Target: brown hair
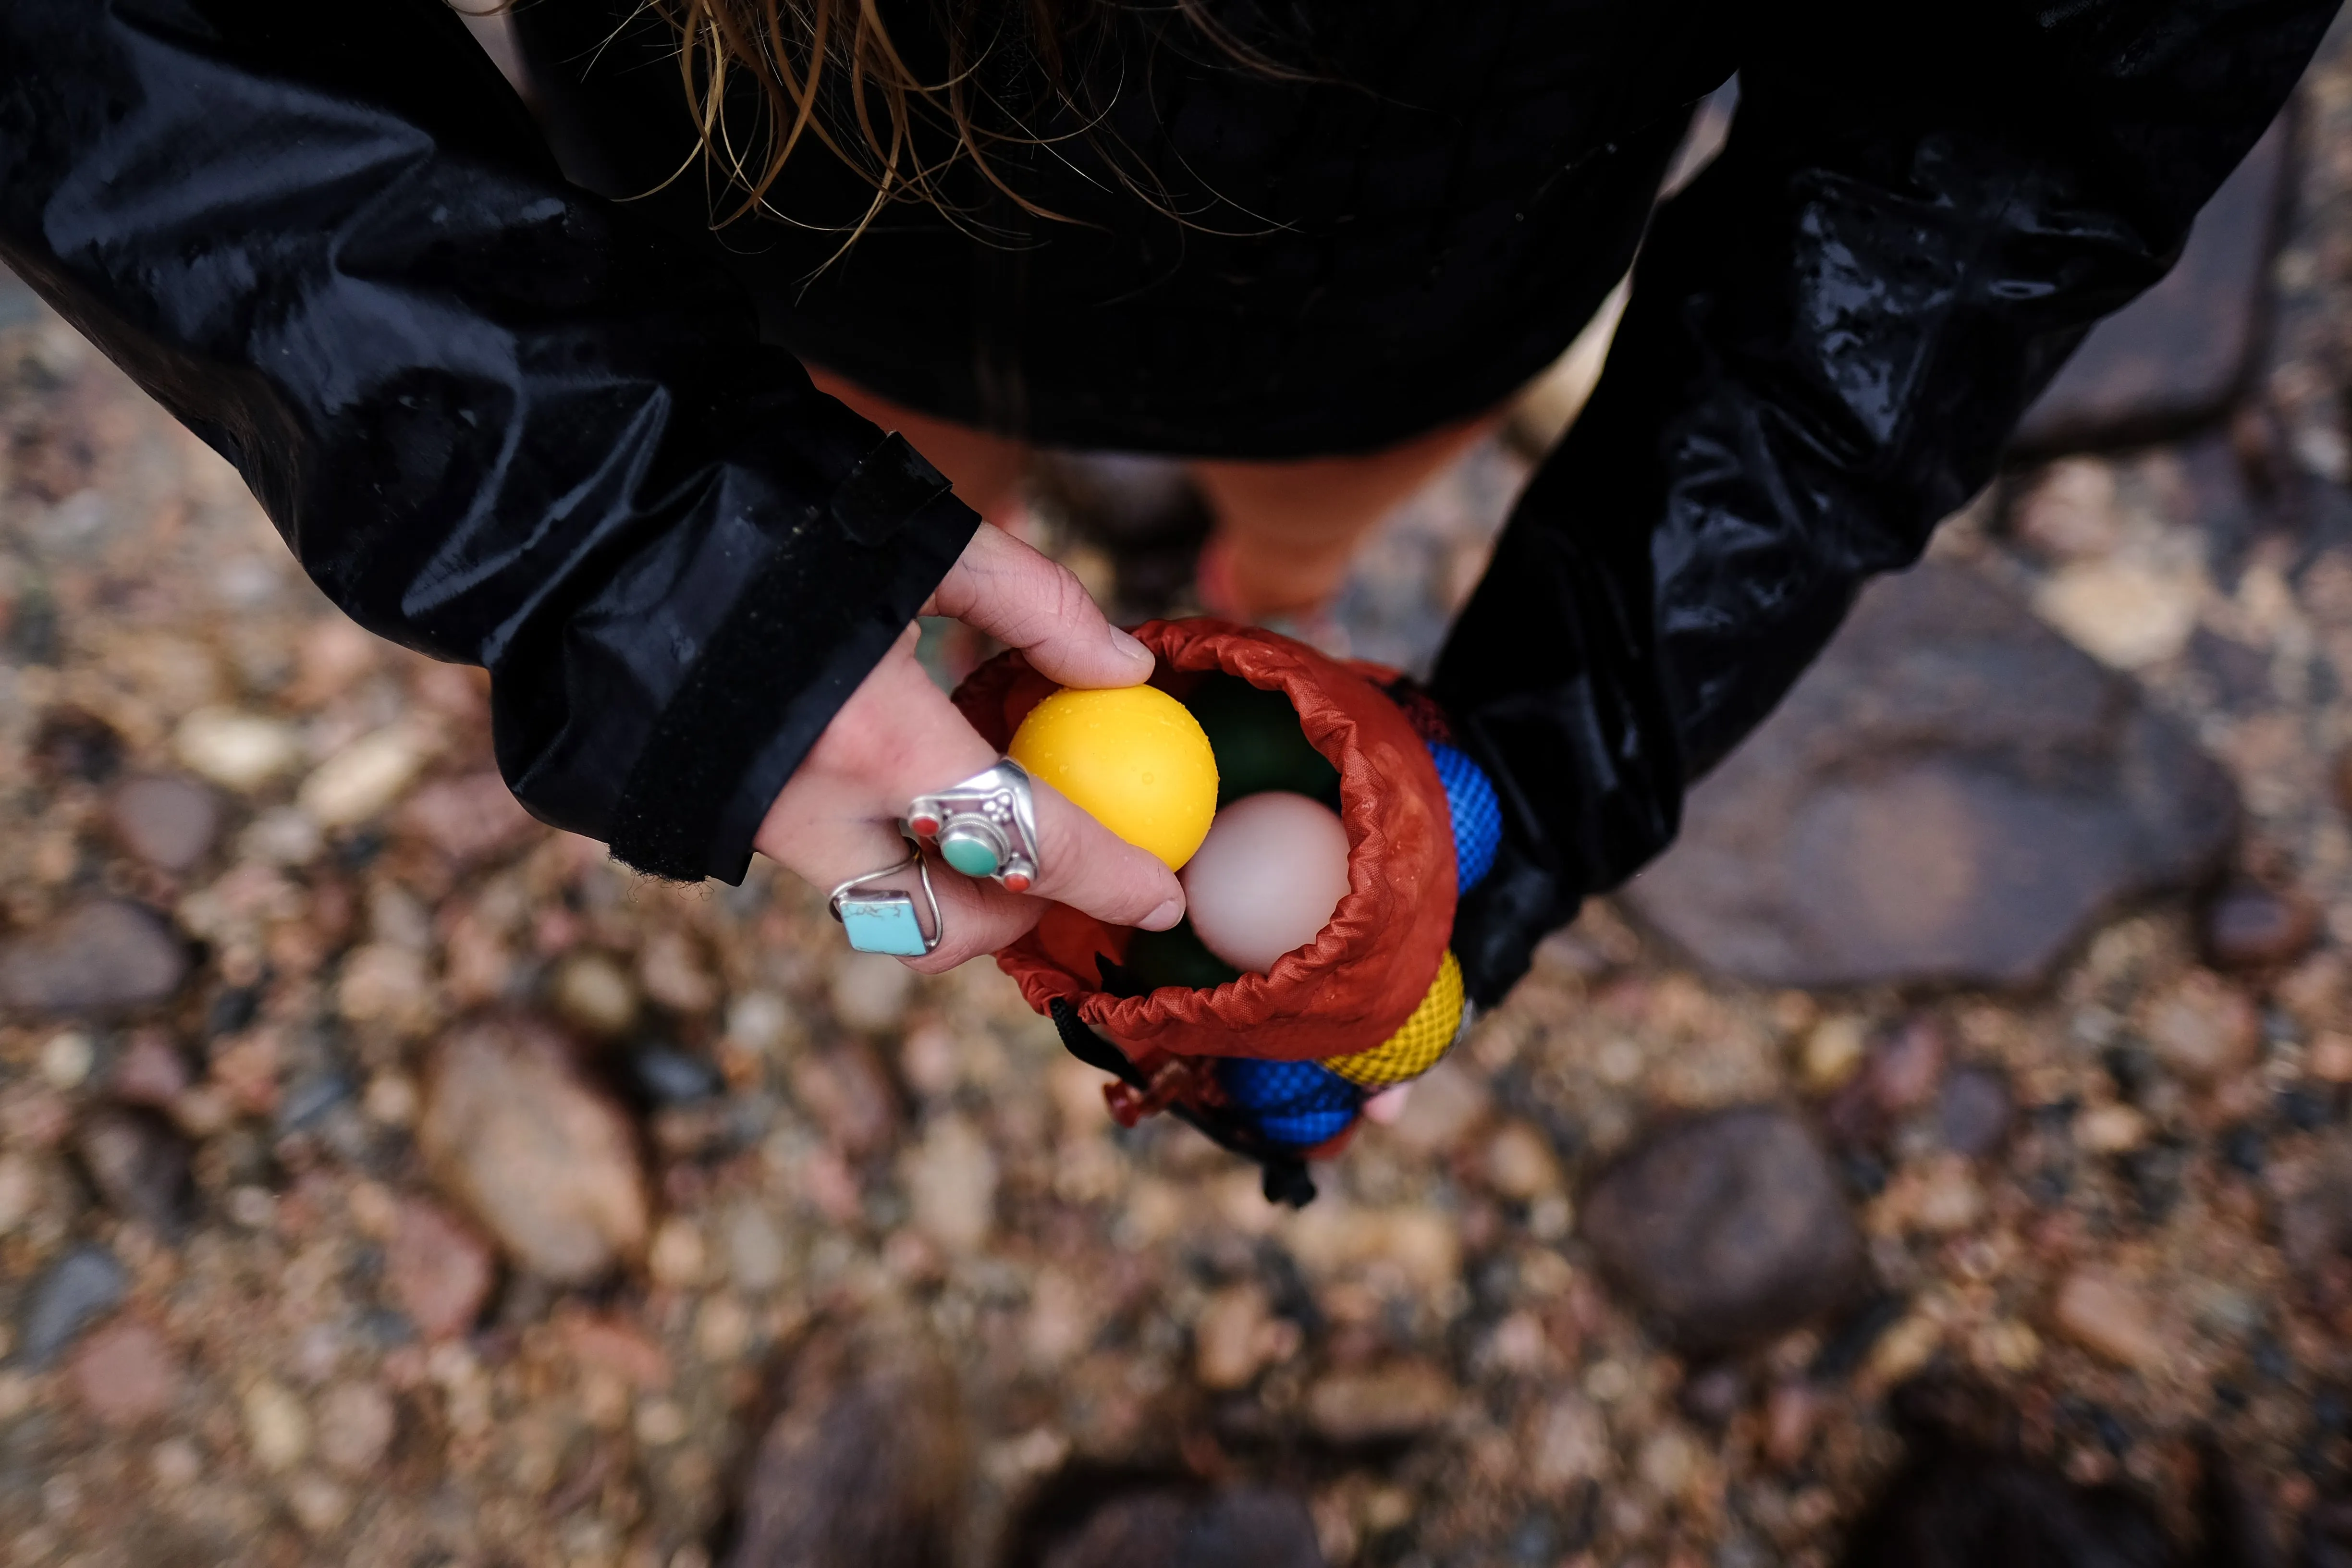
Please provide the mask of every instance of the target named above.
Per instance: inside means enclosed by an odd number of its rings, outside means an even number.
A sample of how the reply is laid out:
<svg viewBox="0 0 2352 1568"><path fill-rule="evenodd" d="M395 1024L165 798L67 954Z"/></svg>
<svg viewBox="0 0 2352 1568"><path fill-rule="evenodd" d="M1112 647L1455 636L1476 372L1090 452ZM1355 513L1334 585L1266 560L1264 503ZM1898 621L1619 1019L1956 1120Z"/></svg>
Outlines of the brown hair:
<svg viewBox="0 0 2352 1568"><path fill-rule="evenodd" d="M883 19L884 0L649 0L679 32L679 68L705 157L736 194L713 215L720 225L761 209L790 158L812 137L874 188L872 202L846 238L853 241L893 199L920 200L970 227L975 215L951 195L943 176L968 159L989 188L1031 216L1061 219L1009 182L993 155L1010 146L1050 146L1055 140L1034 129L1057 115L1075 129L1064 132L1103 149L1119 183L1167 211L1097 132L1111 105L1091 98L1085 68L1124 37L1139 31L1156 40L1173 18L1236 64L1276 77L1296 76L1229 32L1202 11L1203 0L1167 0L1153 12L1122 0L930 0L945 53L928 79L901 48ZM748 127L730 121L727 100L736 82L747 76L756 89L757 114Z"/></svg>

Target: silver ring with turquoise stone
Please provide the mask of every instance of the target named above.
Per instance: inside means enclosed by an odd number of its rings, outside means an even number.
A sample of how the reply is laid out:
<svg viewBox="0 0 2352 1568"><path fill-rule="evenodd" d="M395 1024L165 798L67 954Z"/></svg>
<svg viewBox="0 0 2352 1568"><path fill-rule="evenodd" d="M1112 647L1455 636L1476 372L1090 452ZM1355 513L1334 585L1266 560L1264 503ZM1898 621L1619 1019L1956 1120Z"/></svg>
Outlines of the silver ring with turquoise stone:
<svg viewBox="0 0 2352 1568"><path fill-rule="evenodd" d="M940 907L920 847L910 846L914 850L904 861L850 879L835 888L828 899L829 912L842 924L850 946L856 951L908 957L926 955L935 950L944 933ZM902 873L915 868L931 920L928 933L918 917L913 894L898 889L868 889L863 885Z"/></svg>
<svg viewBox="0 0 2352 1568"><path fill-rule="evenodd" d="M968 876L991 878L1013 893L1027 892L1038 876L1040 855L1031 780L1024 767L1007 757L991 767L949 788L915 797L909 804L902 826L914 838L935 840L941 858L954 869Z"/></svg>

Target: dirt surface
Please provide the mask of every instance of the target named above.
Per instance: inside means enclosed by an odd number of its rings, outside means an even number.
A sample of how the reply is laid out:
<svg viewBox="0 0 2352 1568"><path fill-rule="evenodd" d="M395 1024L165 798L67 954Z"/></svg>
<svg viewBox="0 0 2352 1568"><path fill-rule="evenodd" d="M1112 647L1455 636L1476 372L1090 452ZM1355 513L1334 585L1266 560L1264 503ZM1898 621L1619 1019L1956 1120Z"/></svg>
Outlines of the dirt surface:
<svg viewBox="0 0 2352 1568"><path fill-rule="evenodd" d="M2042 984L2019 991L1773 992L1712 978L1597 905L1413 1097L1402 1122L1362 1136L1301 1214L1269 1208L1248 1171L1179 1126L1113 1127L1089 1071L985 964L932 981L849 952L813 895L760 866L741 889L656 885L520 815L494 779L481 681L356 632L304 582L232 472L44 312L0 303L0 1557L12 1563L705 1564L723 1557L783 1364L817 1323L878 1323L942 1354L972 1424L966 1556L978 1564L1020 1498L1074 1463L1129 1464L1273 1486L1304 1497L1333 1564L1820 1564L1895 1458L1885 1394L1920 1370L1969 1369L2015 1401L2030 1450L2077 1479L2128 1478L2178 1510L2194 1436L2217 1433L2283 1533L2342 1477L2352 1327L2352 858L2338 761L2352 732L2352 458L2342 423L2352 271L2352 58L2338 47L2307 87L2299 213L2278 260L2274 342L2252 394L2218 433L2013 474L1939 543L2134 680L2230 772L2247 809L2229 894L2110 912ZM1689 1114L1761 1102L1819 1150L1837 1200L1785 1204L1789 1247L1847 1255L1819 1226L1859 1226L1853 1281L1795 1327L1737 1300L1717 1333L1689 1331L1721 1289L1704 1225L1664 1228L1648 1258L1621 1223L1587 1246L1584 1205L1643 1159L1733 1160ZM1517 463L1487 448L1396 521L1349 592L1368 649L1410 663L1474 573Z"/></svg>

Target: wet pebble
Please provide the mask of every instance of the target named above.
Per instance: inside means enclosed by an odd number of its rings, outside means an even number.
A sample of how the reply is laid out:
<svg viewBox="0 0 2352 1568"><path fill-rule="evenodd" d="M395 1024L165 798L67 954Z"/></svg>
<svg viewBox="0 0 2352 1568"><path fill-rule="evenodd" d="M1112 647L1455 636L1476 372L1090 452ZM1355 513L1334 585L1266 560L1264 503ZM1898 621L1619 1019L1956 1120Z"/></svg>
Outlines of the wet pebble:
<svg viewBox="0 0 2352 1568"><path fill-rule="evenodd" d="M164 776L129 779L117 786L109 802L110 821L117 837L130 853L164 870L181 872L194 866L208 853L218 837L222 816L219 799L205 785L186 778Z"/></svg>
<svg viewBox="0 0 2352 1568"><path fill-rule="evenodd" d="M191 1085L192 1078L186 1058L168 1036L157 1029L144 1028L134 1031L116 1060L107 1083L113 1097L128 1104L157 1108L168 1106Z"/></svg>
<svg viewBox="0 0 2352 1568"><path fill-rule="evenodd" d="M266 1469L275 1471L289 1470L308 1457L312 1438L309 1414L298 1397L272 1379L261 1378L247 1386L241 1400L247 1444L255 1460Z"/></svg>
<svg viewBox="0 0 2352 1568"><path fill-rule="evenodd" d="M91 1332L76 1347L68 1365L68 1375L78 1403L100 1421L113 1426L130 1426L161 1415L171 1407L180 1386L180 1364L160 1331L137 1318L125 1318Z"/></svg>
<svg viewBox="0 0 2352 1568"><path fill-rule="evenodd" d="M1443 1372L1428 1363L1409 1360L1393 1362L1372 1368L1335 1371L1318 1380L1308 1390L1306 1409L1309 1426L1324 1440L1345 1446L1409 1439L1441 1426L1460 1400L1458 1391Z"/></svg>
<svg viewBox="0 0 2352 1568"><path fill-rule="evenodd" d="M1517 1202L1531 1202L1560 1190L1563 1182L1559 1163L1549 1140L1537 1129L1525 1121L1512 1121L1495 1130L1486 1141L1482 1159L1486 1183L1499 1196Z"/></svg>
<svg viewBox="0 0 2352 1568"><path fill-rule="evenodd" d="M2247 1176L2258 1176L2263 1173L2266 1162L2264 1142L2261 1130L2255 1126L2242 1123L2224 1130L2219 1141L2219 1153L2223 1163L2231 1169Z"/></svg>
<svg viewBox="0 0 2352 1568"><path fill-rule="evenodd" d="M870 1049L855 1042L823 1052L806 1052L795 1057L789 1067L789 1081L793 1095L844 1154L856 1159L885 1147L893 1139L899 1110L891 1084Z"/></svg>
<svg viewBox="0 0 2352 1568"><path fill-rule="evenodd" d="M181 942L159 919L142 908L121 900L102 899L82 903L53 923L0 943L0 1006L35 1014L104 1016L164 1001L177 990L188 969L188 956Z"/></svg>
<svg viewBox="0 0 2352 1568"><path fill-rule="evenodd" d="M488 1247L471 1231L428 1201L407 1197L397 1202L385 1247L385 1279L392 1296L420 1334L434 1341L464 1334L478 1320L494 1281L495 1267Z"/></svg>
<svg viewBox="0 0 2352 1568"><path fill-rule="evenodd" d="M773 1221L756 1205L745 1205L736 1209L727 1219L724 1231L730 1278L739 1289L755 1293L772 1289L784 1281L789 1263L784 1238Z"/></svg>
<svg viewBox="0 0 2352 1568"><path fill-rule="evenodd" d="M1255 1284L1244 1283L1225 1288L1211 1299L1194 1325L1194 1374L1205 1388L1229 1392L1247 1387L1268 1364L1282 1353L1286 1342L1285 1328L1296 1328L1274 1318L1265 1292Z"/></svg>
<svg viewBox="0 0 2352 1568"><path fill-rule="evenodd" d="M326 828L352 828L381 816L406 794L423 770L428 754L421 736L406 724L394 724L355 740L325 760L305 778L297 794L297 803L311 819Z"/></svg>
<svg viewBox="0 0 2352 1568"><path fill-rule="evenodd" d="M2261 1018L2258 1011L2246 994L2212 973L2191 973L2156 999L2148 1010L2144 1032L2157 1057L2168 1069L2195 1083L2210 1085L2252 1065L2261 1047Z"/></svg>
<svg viewBox="0 0 2352 1568"><path fill-rule="evenodd" d="M41 774L50 781L71 780L88 784L101 784L115 775L122 763L122 742L112 727L99 717L68 706L53 710L46 716L32 739L31 759Z"/></svg>
<svg viewBox="0 0 2352 1568"><path fill-rule="evenodd" d="M955 1252L971 1251L983 1244L993 1226L998 1174L994 1153L978 1131L961 1117L944 1117L933 1122L919 1143L907 1153L902 1173L915 1226L933 1240Z"/></svg>
<svg viewBox="0 0 2352 1568"><path fill-rule="evenodd" d="M477 1217L520 1267L554 1283L587 1282L643 1251L649 1228L649 1201L631 1128L618 1108L586 1083L560 1037L528 1019L476 1024L449 1037L436 1052L424 1088L417 1143L438 1184Z"/></svg>
<svg viewBox="0 0 2352 1568"><path fill-rule="evenodd" d="M178 1233L189 1217L192 1152L188 1140L157 1113L141 1109L108 1107L90 1113L76 1135L75 1151L102 1198L116 1213L142 1222L167 1236Z"/></svg>
<svg viewBox="0 0 2352 1568"><path fill-rule="evenodd" d="M36 1368L47 1367L87 1326L119 1305L129 1289L129 1274L110 1251L93 1244L84 1244L65 1254L44 1273L29 1292L29 1305L21 1325L21 1352L26 1363Z"/></svg>
<svg viewBox="0 0 2352 1568"><path fill-rule="evenodd" d="M320 1456L326 1465L350 1477L364 1477L373 1471L388 1449L396 1428L396 1410L389 1395L373 1383L344 1382L329 1388L318 1402L317 1435Z"/></svg>
<svg viewBox="0 0 2352 1568"><path fill-rule="evenodd" d="M269 718L224 708L205 708L188 714L174 733L174 749L180 762L199 776L236 795L255 792L292 770L301 760L301 747L292 727Z"/></svg>
<svg viewBox="0 0 2352 1568"><path fill-rule="evenodd" d="M422 786L402 806L394 822L398 829L424 839L453 860L466 865L492 858L528 840L539 828L494 770L441 780Z"/></svg>
<svg viewBox="0 0 2352 1568"><path fill-rule="evenodd" d="M2317 905L2300 893L2251 882L2236 882L2224 889L2203 910L2200 936L2208 958L2218 969L2248 971L2271 969L2292 963L2308 951L2319 932L2320 918Z"/></svg>
<svg viewBox="0 0 2352 1568"><path fill-rule="evenodd" d="M1936 1119L1937 1134L1945 1148L1971 1158L1981 1158L1998 1151L2007 1139L2014 1110L2014 1101L2006 1074L1984 1065L1958 1068L1946 1079L1937 1096Z"/></svg>
<svg viewBox="0 0 2352 1568"><path fill-rule="evenodd" d="M1747 1380L1736 1363L1717 1363L1695 1370L1683 1383L1677 1401L1682 1409L1693 1421L1717 1431L1727 1426L1746 1404L1748 1394Z"/></svg>
<svg viewBox="0 0 2352 1568"><path fill-rule="evenodd" d="M654 1105L667 1106L689 1104L724 1095L727 1087L724 1077L710 1060L664 1045L647 1044L628 1053L629 1076L637 1090Z"/></svg>
<svg viewBox="0 0 2352 1568"><path fill-rule="evenodd" d="M1722 1348L1783 1331L1835 1304L1855 1286L1864 1259L1860 1232L1827 1157L1801 1121L1777 1108L1752 1105L1715 1112L1665 1126L1647 1137L1601 1173L1583 1205L1582 1234L1607 1272L1644 1309L1659 1316L1678 1342L1693 1350Z"/></svg>
<svg viewBox="0 0 2352 1568"><path fill-rule="evenodd" d="M845 1028L879 1035L896 1028L902 1021L917 979L913 972L895 959L881 955L851 953L837 962L829 993L835 1016Z"/></svg>
<svg viewBox="0 0 2352 1568"><path fill-rule="evenodd" d="M583 1033L598 1038L615 1038L634 1028L640 1013L640 1000L635 978L626 966L606 954L588 949L569 953L554 966L548 982L548 1002L561 1019Z"/></svg>
<svg viewBox="0 0 2352 1568"><path fill-rule="evenodd" d="M2061 1284L2053 1306L2053 1320L2062 1335L2100 1356L2125 1367L2144 1370L2161 1364L2166 1356L2165 1344L2146 1298L2137 1288L2107 1270L2085 1267L2069 1275Z"/></svg>

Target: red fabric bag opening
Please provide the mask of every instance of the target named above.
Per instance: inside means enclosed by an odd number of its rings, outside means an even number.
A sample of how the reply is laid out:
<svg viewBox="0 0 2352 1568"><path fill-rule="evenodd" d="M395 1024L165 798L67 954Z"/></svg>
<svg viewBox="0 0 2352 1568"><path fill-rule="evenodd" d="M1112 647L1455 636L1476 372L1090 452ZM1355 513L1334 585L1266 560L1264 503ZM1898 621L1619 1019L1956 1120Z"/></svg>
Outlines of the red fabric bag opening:
<svg viewBox="0 0 2352 1568"><path fill-rule="evenodd" d="M1105 991L1097 956L1124 963L1132 931L1056 904L1031 933L998 952L998 962L1038 1012L1051 1016L1057 998L1148 1072L1163 1058L1244 1056L1276 1059L1318 1059L1365 1050L1389 1037L1412 1015L1437 973L1451 934L1455 901L1455 853L1445 792L1422 738L1399 705L1374 682L1394 676L1377 665L1341 663L1275 632L1205 618L1146 623L1134 633L1160 659L1151 683L1181 701L1208 672L1221 670L1289 697L1307 739L1339 772L1340 816L1349 841L1349 889L1316 941L1280 958L1267 974L1249 973L1213 988L1164 987L1127 998ZM955 703L991 744L1003 751L1029 710L1057 688L1014 650L982 665L954 693Z"/></svg>

